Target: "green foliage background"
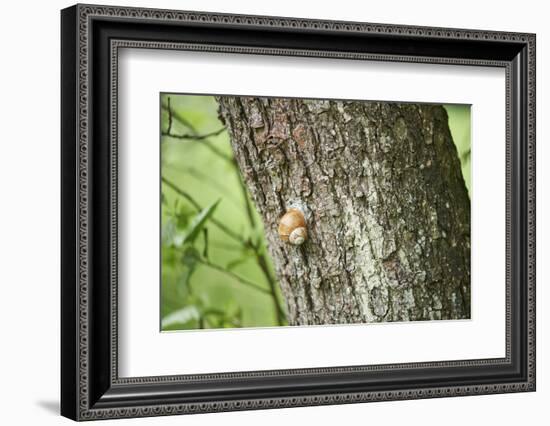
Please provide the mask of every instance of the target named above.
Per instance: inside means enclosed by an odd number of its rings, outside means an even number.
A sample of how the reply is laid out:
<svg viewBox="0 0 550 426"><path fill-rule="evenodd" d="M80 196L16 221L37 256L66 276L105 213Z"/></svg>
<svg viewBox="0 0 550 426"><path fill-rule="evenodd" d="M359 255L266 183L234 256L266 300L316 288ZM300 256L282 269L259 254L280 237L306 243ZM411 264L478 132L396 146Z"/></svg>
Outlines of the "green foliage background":
<svg viewBox="0 0 550 426"><path fill-rule="evenodd" d="M161 99L161 170L162 180L161 203L162 263L161 304L161 327L162 331L213 328L256 327L286 325L283 300L278 285L271 286L275 278L272 262L267 251L261 220L239 176L227 134L218 118L216 102L212 96L162 94ZM449 118L449 124L461 162L466 185L470 192L470 107L466 105L445 105Z"/></svg>

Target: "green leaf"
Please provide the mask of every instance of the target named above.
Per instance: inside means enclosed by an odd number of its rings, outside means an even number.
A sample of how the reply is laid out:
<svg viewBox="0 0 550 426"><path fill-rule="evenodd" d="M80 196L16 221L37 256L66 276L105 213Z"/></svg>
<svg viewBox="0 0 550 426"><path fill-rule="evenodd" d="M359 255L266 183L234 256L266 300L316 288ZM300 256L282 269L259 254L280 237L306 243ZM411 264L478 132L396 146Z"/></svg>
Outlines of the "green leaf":
<svg viewBox="0 0 550 426"><path fill-rule="evenodd" d="M182 204L179 209L175 214L176 218L176 223L179 230L185 230L187 227L191 218L195 215L195 210L186 204Z"/></svg>
<svg viewBox="0 0 550 426"><path fill-rule="evenodd" d="M187 297L190 290L189 281L195 270L195 266L190 267L186 267L178 277L176 283L178 293L180 297Z"/></svg>
<svg viewBox="0 0 550 426"><path fill-rule="evenodd" d="M162 318L161 323L162 330L176 324L185 324L191 321L198 321L200 318L200 313L198 309L193 305L191 305L178 310L171 313Z"/></svg>
<svg viewBox="0 0 550 426"><path fill-rule="evenodd" d="M200 252L194 247L189 245L184 248L184 252L182 256L181 261L183 265L183 270L178 280L178 289L181 295L184 295L190 291L189 282L192 276L195 271L197 266L197 262L200 257Z"/></svg>
<svg viewBox="0 0 550 426"><path fill-rule="evenodd" d="M168 246L172 245L174 241L176 234L177 229L176 228L176 224L172 218L167 218L162 228L161 236L162 242L163 245Z"/></svg>
<svg viewBox="0 0 550 426"><path fill-rule="evenodd" d="M182 240L182 244L189 243L193 243L215 210L221 199L219 199L208 207L204 209L194 218Z"/></svg>

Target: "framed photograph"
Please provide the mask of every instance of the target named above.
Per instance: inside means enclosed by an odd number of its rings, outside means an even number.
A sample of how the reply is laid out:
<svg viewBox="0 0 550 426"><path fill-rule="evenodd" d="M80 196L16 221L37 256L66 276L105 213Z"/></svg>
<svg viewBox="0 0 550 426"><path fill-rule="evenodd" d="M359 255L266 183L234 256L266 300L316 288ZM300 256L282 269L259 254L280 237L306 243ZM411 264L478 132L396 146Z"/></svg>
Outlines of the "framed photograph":
<svg viewBox="0 0 550 426"><path fill-rule="evenodd" d="M115 7L78 5L62 10L62 185L62 370L61 413L68 418L82 420L486 394L535 390L535 34L502 32Z"/></svg>

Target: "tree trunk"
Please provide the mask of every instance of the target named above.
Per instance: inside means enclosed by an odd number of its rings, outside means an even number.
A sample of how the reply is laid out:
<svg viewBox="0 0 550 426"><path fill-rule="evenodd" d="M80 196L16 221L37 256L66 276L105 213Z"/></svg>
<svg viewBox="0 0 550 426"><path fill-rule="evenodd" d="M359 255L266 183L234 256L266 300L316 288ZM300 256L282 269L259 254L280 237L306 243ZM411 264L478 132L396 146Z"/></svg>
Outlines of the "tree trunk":
<svg viewBox="0 0 550 426"><path fill-rule="evenodd" d="M263 218L269 250L274 261L291 325L330 324L470 318L470 202L461 172L460 162L449 130L446 112L442 106L391 103L244 97L218 97L221 117L228 127L233 149L243 177ZM293 246L280 240L277 231L278 220L289 207L298 207L305 213L308 224L308 239L302 246Z"/></svg>

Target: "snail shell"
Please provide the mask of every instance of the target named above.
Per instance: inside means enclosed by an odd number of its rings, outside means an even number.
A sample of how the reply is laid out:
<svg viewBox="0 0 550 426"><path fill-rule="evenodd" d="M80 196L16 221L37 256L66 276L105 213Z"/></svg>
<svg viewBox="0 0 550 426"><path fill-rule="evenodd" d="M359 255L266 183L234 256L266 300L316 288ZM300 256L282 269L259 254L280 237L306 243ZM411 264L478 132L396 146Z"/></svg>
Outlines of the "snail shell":
<svg viewBox="0 0 550 426"><path fill-rule="evenodd" d="M283 241L288 242L294 245L299 245L305 242L307 238L307 231L305 218L302 212L295 208L291 208L282 216L279 222L278 231L280 237Z"/></svg>

